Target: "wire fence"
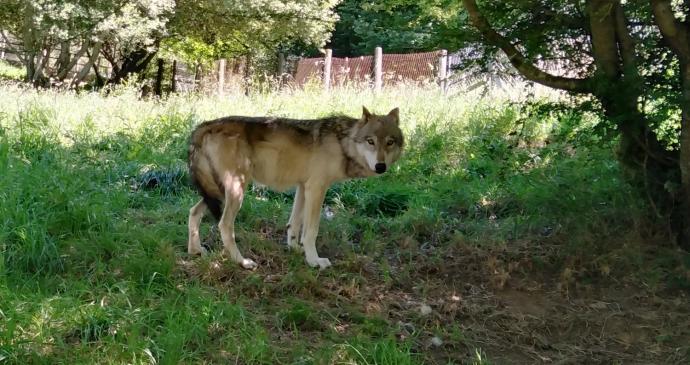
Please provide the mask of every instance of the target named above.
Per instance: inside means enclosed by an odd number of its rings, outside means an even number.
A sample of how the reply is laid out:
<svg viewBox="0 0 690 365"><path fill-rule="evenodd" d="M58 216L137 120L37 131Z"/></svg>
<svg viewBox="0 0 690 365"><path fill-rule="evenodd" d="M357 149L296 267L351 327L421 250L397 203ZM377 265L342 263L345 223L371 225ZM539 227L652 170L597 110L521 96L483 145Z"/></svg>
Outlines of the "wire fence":
<svg viewBox="0 0 690 365"><path fill-rule="evenodd" d="M311 82L322 83L326 89L348 85L354 85L364 87L373 87L377 90L400 83L438 83L444 91L456 56L446 54L446 50L406 54L385 54L378 47L374 55L354 57L332 57L329 49L325 57L313 58L280 57L278 70L274 75L278 85L300 88ZM255 87L256 79L249 61L245 56L235 58L218 60L211 65L189 64L180 61L164 63L168 70L172 64L172 70L167 71L169 88L172 92L199 92L207 94L219 94L241 92L247 93L249 88ZM19 64L22 48L19 40L0 38L0 59ZM102 76L109 77L113 68L100 56L93 67L99 69ZM57 63L58 51L48 52L47 72ZM70 74L74 73L87 62L87 58L81 56ZM76 48L70 52L74 56L77 52Z"/></svg>
<svg viewBox="0 0 690 365"><path fill-rule="evenodd" d="M376 66L377 62L376 55L347 58L330 57L330 74L327 75L329 57L300 59L297 64L296 70L292 78L295 85L302 86L313 80L322 80L326 85L339 86L351 83L376 82L377 74ZM380 67L380 82L382 86L395 84L401 82L420 82L439 81L439 77L448 71L447 67L448 63L442 62L441 58L446 56L444 50L430 52L406 54L381 54ZM446 65L446 70L440 70L442 64ZM323 79L328 76L328 80Z"/></svg>

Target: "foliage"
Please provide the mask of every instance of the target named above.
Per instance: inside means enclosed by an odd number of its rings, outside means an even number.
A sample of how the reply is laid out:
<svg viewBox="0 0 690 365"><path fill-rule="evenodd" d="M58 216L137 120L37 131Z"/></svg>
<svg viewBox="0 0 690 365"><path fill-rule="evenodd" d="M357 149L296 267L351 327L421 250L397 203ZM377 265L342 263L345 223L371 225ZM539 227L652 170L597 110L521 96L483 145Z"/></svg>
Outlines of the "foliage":
<svg viewBox="0 0 690 365"><path fill-rule="evenodd" d="M690 250L690 188L690 144L682 142L690 130L690 48L686 41L690 35L686 14L690 11L689 3L664 0L633 2L609 0L594 0L582 2L529 0L516 2L462 0L467 16L465 24L475 28L478 36L467 41L471 51L478 50L476 60L484 65L496 50L502 51L520 74L528 80L590 99L615 127L620 138L619 159L630 181L636 185L640 198L653 200L654 214L667 217L675 241L682 247Z"/></svg>
<svg viewBox="0 0 690 365"><path fill-rule="evenodd" d="M0 27L5 37L12 35L22 43L15 51L26 66L26 80L36 84L45 84L49 81L60 83L70 77L69 84L75 86L85 78L99 54L103 51L106 58L117 66L124 54L143 48L150 47L164 34L166 22L172 11L173 0L149 1L56 1L48 0L26 1L3 0L0 4ZM77 63L81 57L86 57L90 60L81 66ZM59 53L55 59L46 56L54 52Z"/></svg>
<svg viewBox="0 0 690 365"><path fill-rule="evenodd" d="M6 79L15 80L19 81L24 79L25 71L21 68L2 60L0 60L0 79Z"/></svg>
<svg viewBox="0 0 690 365"><path fill-rule="evenodd" d="M26 81L42 85L65 82L75 87L88 75L97 56L101 55L111 64L114 74L109 81L97 73L99 87L107 82L119 83L131 73L139 74L145 70L156 53L162 48L164 57L176 56L194 64L224 57L248 55L265 57L270 52L274 58L279 47L285 48L297 43L318 47L322 46L328 38L337 17L332 10L338 0L302 1L221 1L217 0L189 1L158 0L154 1L122 1L42 0L28 1L0 0L0 29L5 37L13 36L22 44L15 51L22 59L27 71ZM82 56L90 59L86 64L76 63ZM59 53L55 60L43 56L52 53Z"/></svg>
<svg viewBox="0 0 690 365"><path fill-rule="evenodd" d="M270 52L274 58L280 48L286 48L298 43L321 47L328 38L337 17L332 11L338 0L307 1L303 0L281 1L222 1L216 0L190 1L184 0L177 3L176 14L171 25L171 37L165 41L165 49L192 63L230 57L250 55L256 57Z"/></svg>
<svg viewBox="0 0 690 365"><path fill-rule="evenodd" d="M365 54L371 54L375 47L382 46L387 53L406 53L418 51L427 51L442 48L454 50L460 47L458 34L458 18L461 14L459 1L382 1L374 2L358 0L345 0L336 9L339 18L329 44L337 56L357 56Z"/></svg>
<svg viewBox="0 0 690 365"><path fill-rule="evenodd" d="M614 159L613 140L601 140L594 131L600 120L596 114L550 109L536 104L530 113L500 97L478 102L474 94L439 99L438 91L403 87L375 96L368 91L344 90L327 94L304 91L211 98L187 95L156 101L139 100L137 89L114 88L107 98L95 93L61 93L0 86L0 172L0 275L0 355L7 363L224 363L352 363L387 364L464 362L478 361L475 348L482 347L481 361L497 359L502 345L491 347L471 319L486 322L484 308L472 315L471 292L485 286L478 280L495 275L470 262L480 254L472 246L496 252L514 249L532 252L526 259L546 267L543 277L558 277L565 267L604 281L591 267L612 267L615 283L630 276L660 290L687 285L685 264L674 255L659 255L652 263L636 249L632 260L625 249L656 240L654 222L645 221L644 206L633 199ZM270 193L257 188L247 192L237 225L241 248L262 265L254 272L242 271L215 251L204 258L186 256L187 211L198 197L182 178L189 132L200 121L231 114L268 114L304 118L336 113L359 115L362 103L380 112L399 105L408 145L400 164L380 178L341 183L331 188L319 237L320 249L337 263L330 271L319 272L305 266L302 255L283 250L284 224L290 214L291 193ZM460 311L439 321L441 304L434 304L434 314L424 318L409 301L444 300L464 287ZM217 243L210 218L205 218L202 235L207 243ZM449 344L439 348L428 348L429 333L435 333ZM479 296L488 296L494 309L496 298L480 291ZM504 328L490 336L495 342ZM490 314L504 317L504 309ZM462 314L463 322L450 319ZM584 264L572 267L575 258Z"/></svg>

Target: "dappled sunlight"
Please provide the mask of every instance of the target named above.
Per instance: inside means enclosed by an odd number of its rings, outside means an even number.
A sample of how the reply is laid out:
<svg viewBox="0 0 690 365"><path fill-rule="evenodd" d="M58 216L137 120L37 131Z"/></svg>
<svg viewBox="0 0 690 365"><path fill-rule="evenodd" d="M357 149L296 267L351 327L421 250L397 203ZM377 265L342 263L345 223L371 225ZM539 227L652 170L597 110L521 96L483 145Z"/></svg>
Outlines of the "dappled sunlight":
<svg viewBox="0 0 690 365"><path fill-rule="evenodd" d="M663 232L631 195L614 158L615 141L598 139L592 115L556 114L541 115L503 99L444 98L434 89L388 89L379 95L348 89L327 94L317 90L206 98L190 95L143 101L126 87L109 96L24 90L0 85L0 98L14 101L0 118L0 167L4 168L0 183L11 188L0 191L0 237L3 257L0 311L0 355L13 360L29 357L76 361L106 358L113 362L179 361L269 363L288 363L297 361L394 364L466 362L488 363L485 354L523 359L606 358L613 350L624 359L652 359L655 352L679 345L673 340L654 342L654 333L673 334L675 322L663 321L652 298L674 298L667 290L687 286L689 274L682 258L643 248L666 239ZM399 164L378 178L334 184L326 195L317 243L321 252L333 259L333 267L319 272L306 266L303 255L286 249L286 227L295 191L277 192L249 183L236 225L238 241L245 255L259 265L255 271L242 270L221 250L217 226L210 216L204 217L199 235L208 253L200 257L187 255L187 210L199 199L189 184L186 164L189 132L203 120L233 114L317 117L332 113L360 114L362 103L377 111L399 106L407 145ZM587 324L614 317L604 330L611 336L588 337ZM685 299L666 301L663 310L683 320ZM637 312L599 303L618 303L623 308L641 307L651 313L648 319ZM545 347L544 332L555 336L555 348ZM626 338L622 328L635 328Z"/></svg>

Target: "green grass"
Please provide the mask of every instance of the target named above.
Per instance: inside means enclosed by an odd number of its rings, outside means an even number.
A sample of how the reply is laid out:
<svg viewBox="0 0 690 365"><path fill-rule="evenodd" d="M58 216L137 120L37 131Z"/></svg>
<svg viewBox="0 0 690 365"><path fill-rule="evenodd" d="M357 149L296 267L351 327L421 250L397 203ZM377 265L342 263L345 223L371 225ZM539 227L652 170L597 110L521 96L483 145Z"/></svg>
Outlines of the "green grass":
<svg viewBox="0 0 690 365"><path fill-rule="evenodd" d="M325 95L313 90L221 98L176 96L163 101L141 101L132 89L118 89L107 97L94 93L61 93L0 87L0 291L0 364L150 364L228 363L259 364L405 364L458 362L489 363L479 344L470 342L452 323L437 323L404 306L406 294L429 297L437 290L452 290L454 283L442 288L419 267L442 267L449 253L466 246L495 249L556 246L561 253L543 263L550 270L568 264L568 256L598 257L581 266L618 265L631 272L647 266L608 253L637 241L640 233L629 228L644 219L644 208L621 180L612 142L600 141L591 130L597 117L578 113L531 116L502 97L477 100L465 95L443 98L435 90L399 88L378 95L349 89ZM260 263L258 271L245 272L216 252L201 258L186 257L186 223L188 210L198 197L186 183L186 142L191 129L201 121L229 114L274 115L307 118L336 113L359 115L362 104L381 114L399 105L408 143L402 161L382 178L339 183L329 191L326 203L335 217L322 223L318 241L321 253L336 264L324 273L308 268L300 255L284 250L284 227L290 211L291 193L275 193L255 186L248 192L237 223L240 250ZM439 351L425 345L432 333L442 333L448 345ZM205 219L203 236L218 241ZM416 330L404 332L404 322L410 322Z"/></svg>
<svg viewBox="0 0 690 365"><path fill-rule="evenodd" d="M21 67L11 64L4 60L0 60L0 80L4 79L13 80L22 80L25 75L25 70Z"/></svg>

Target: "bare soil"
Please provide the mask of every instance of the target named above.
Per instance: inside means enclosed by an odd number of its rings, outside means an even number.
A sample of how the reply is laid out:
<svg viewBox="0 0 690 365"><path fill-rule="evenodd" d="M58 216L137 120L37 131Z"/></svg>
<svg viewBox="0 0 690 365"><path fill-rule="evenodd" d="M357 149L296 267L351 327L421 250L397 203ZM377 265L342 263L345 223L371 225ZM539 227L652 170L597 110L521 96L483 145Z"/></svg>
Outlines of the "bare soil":
<svg viewBox="0 0 690 365"><path fill-rule="evenodd" d="M393 332L399 341L412 341L412 350L424 364L477 363L478 355L491 364L690 364L690 298L685 290L648 286L632 273L615 273L604 267L595 273L587 272L577 260L563 260L558 248L525 243L513 249L491 249L459 244L441 249L401 244L402 249L384 251L376 257L354 255L345 247L324 249L324 255L335 259L336 265L325 272L300 267L300 255L279 248L282 232L273 232L267 238L275 243L263 248L256 248L249 255L261 265L255 272L244 271L217 255L216 260L180 259L179 273L187 277L201 277L204 282L248 299L250 309L272 330L276 347L289 348L296 342L308 340L313 348L338 342L363 331L377 332L363 324L362 316L376 320L384 334ZM278 326L274 316L291 297L307 303L317 314L314 320L302 325L298 335Z"/></svg>

